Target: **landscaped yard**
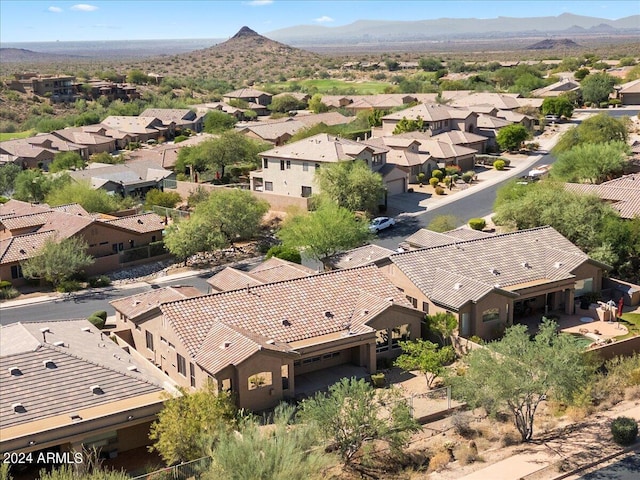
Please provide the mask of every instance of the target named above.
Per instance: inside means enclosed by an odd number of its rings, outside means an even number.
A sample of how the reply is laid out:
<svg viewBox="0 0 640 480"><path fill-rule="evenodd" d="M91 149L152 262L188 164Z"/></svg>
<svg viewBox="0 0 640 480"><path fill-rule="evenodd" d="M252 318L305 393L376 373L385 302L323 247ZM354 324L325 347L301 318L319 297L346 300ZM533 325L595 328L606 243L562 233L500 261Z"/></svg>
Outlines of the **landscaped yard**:
<svg viewBox="0 0 640 480"><path fill-rule="evenodd" d="M303 92L314 92L329 94L377 94L384 93L385 89L391 85L387 82L381 82L371 81L357 82L332 79L309 79L298 81L291 81L276 83L265 84L263 88L282 92L296 90L298 85Z"/></svg>
<svg viewBox="0 0 640 480"><path fill-rule="evenodd" d="M27 130L27 131L11 133L0 133L0 141L4 141L14 139L18 139L25 138L33 136L36 132L33 130Z"/></svg>
<svg viewBox="0 0 640 480"><path fill-rule="evenodd" d="M628 328L629 332L628 334L620 338L626 338L634 336L640 334L640 313L626 313L621 316L622 321L620 323L624 325Z"/></svg>

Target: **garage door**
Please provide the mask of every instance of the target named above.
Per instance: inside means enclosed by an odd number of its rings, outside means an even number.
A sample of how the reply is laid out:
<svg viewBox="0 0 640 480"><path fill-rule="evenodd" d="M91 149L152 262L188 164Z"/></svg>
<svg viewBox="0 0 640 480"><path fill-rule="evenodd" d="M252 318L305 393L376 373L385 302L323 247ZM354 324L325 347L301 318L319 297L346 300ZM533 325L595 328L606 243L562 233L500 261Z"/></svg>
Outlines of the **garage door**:
<svg viewBox="0 0 640 480"><path fill-rule="evenodd" d="M405 179L401 178L402 179L398 179L385 183L388 191L388 195L395 195L405 193Z"/></svg>

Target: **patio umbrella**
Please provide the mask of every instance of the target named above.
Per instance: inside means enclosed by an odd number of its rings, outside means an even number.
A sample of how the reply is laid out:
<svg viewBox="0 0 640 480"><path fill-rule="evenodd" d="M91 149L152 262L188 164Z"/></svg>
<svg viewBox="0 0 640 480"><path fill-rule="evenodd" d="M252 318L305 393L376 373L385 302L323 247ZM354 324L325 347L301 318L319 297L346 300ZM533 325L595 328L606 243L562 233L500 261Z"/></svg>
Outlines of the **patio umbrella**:
<svg viewBox="0 0 640 480"><path fill-rule="evenodd" d="M622 296L619 300L618 304L618 308L617 315L619 317L622 315L624 303L624 299Z"/></svg>

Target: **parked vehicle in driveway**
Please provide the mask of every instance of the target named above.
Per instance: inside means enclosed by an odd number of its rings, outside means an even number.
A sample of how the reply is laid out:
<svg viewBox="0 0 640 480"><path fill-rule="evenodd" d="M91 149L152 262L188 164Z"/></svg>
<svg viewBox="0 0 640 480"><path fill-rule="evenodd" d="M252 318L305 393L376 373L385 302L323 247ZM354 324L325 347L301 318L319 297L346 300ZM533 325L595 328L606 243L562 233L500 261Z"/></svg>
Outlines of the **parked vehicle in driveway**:
<svg viewBox="0 0 640 480"><path fill-rule="evenodd" d="M546 115L545 118L545 120L547 123L552 122L554 123L559 121L560 119L560 117L556 115Z"/></svg>
<svg viewBox="0 0 640 480"><path fill-rule="evenodd" d="M395 225L395 220L391 218L387 217L377 217L372 220L369 226L369 230L373 233L377 233L382 230L389 228Z"/></svg>

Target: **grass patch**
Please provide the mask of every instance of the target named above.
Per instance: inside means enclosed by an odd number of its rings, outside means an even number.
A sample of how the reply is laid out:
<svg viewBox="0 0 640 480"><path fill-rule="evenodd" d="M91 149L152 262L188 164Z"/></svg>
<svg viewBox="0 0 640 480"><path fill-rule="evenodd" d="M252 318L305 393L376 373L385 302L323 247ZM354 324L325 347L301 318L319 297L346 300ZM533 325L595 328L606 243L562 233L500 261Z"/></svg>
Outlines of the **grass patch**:
<svg viewBox="0 0 640 480"><path fill-rule="evenodd" d="M358 94L362 95L369 94L381 94L391 85L387 82L366 81L362 82L347 81L332 79L308 79L306 80L281 82L265 84L262 88L272 91L282 92L291 91L298 88L304 92L312 93L335 94Z"/></svg>
<svg viewBox="0 0 640 480"><path fill-rule="evenodd" d="M26 130L28 131L9 133L4 133L0 132L0 141L5 141L13 139L18 139L27 138L35 135L35 130Z"/></svg>
<svg viewBox="0 0 640 480"><path fill-rule="evenodd" d="M624 313L621 317L620 324L626 326L629 332L628 334L617 338L619 339L623 339L635 336L640 334L640 313Z"/></svg>

